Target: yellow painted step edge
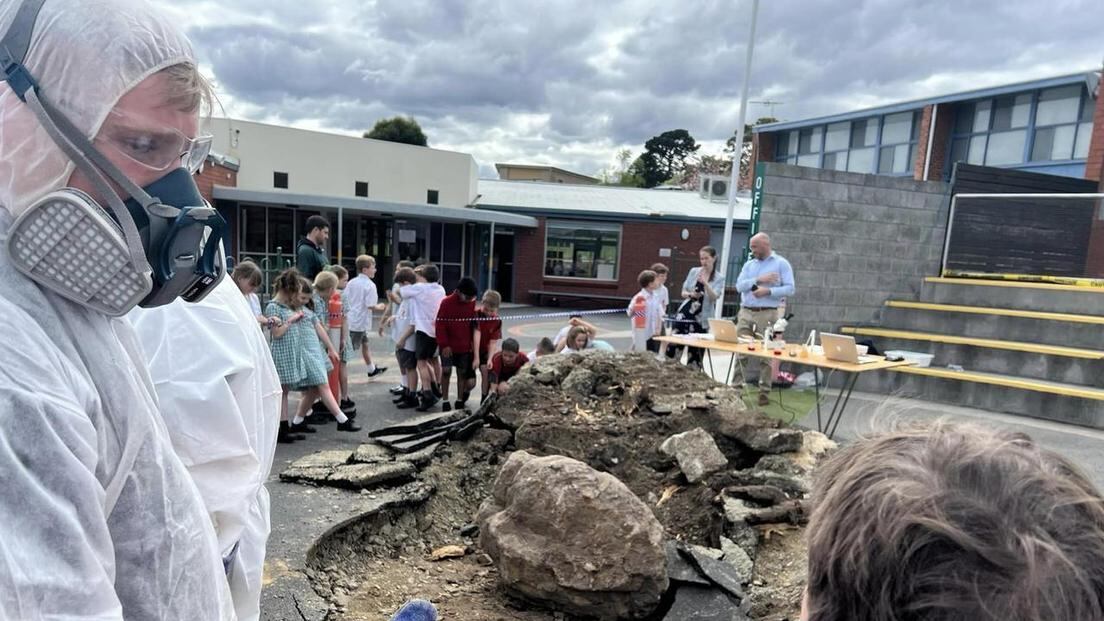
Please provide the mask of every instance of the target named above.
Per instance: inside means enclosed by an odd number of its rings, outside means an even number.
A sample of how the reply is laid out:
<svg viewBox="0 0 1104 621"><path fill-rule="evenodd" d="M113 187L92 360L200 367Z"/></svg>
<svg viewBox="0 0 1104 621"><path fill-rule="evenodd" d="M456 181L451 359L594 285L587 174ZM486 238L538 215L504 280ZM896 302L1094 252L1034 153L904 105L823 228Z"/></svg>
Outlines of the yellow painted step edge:
<svg viewBox="0 0 1104 621"><path fill-rule="evenodd" d="M874 328L865 328L843 327L842 332L847 334L932 342L972 346L996 349L1087 359L1104 359L1104 351L1083 349L1023 342L973 338L954 335L903 331Z"/></svg>
<svg viewBox="0 0 1104 621"><path fill-rule="evenodd" d="M951 312L992 315L1034 319L1104 325L1104 316L1086 315L988 307L966 306L920 302L890 300L884 304L889 307L946 312Z"/></svg>
<svg viewBox="0 0 1104 621"><path fill-rule="evenodd" d="M1045 289L1053 291L1095 293L1104 293L1104 287L1095 287L1024 281L1013 281L970 278L953 278L937 277L925 277L925 282L940 284L965 285L976 285L1015 288Z"/></svg>
<svg viewBox="0 0 1104 621"><path fill-rule="evenodd" d="M917 367L894 367L890 371L962 381L966 381L1053 394L1057 395L1104 401L1104 390L1069 386L1070 387L1023 379L1002 377L965 371L955 371L947 369L922 368Z"/></svg>

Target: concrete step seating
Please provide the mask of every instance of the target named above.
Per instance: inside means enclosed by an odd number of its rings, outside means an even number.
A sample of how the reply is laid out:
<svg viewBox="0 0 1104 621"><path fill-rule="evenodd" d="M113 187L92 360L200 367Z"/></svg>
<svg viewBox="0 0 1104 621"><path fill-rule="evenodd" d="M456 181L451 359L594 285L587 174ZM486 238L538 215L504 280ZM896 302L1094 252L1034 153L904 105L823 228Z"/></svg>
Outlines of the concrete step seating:
<svg viewBox="0 0 1104 621"><path fill-rule="evenodd" d="M903 367L891 373L864 374L859 386L863 389L1104 428L1104 290L1040 283L934 278L925 278L918 300L888 300L878 327L844 326L839 330L860 340L871 339L881 349L900 349L931 353L936 356L931 368ZM965 371L947 369L946 364L961 364Z"/></svg>

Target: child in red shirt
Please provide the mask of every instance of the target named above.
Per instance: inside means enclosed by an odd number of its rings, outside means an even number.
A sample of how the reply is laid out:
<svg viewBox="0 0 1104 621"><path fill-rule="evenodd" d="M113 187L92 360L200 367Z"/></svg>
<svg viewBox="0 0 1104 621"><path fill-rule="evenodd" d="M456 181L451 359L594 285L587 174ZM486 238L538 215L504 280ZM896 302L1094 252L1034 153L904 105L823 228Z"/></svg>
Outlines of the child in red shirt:
<svg viewBox="0 0 1104 621"><path fill-rule="evenodd" d="M491 355L496 351L496 345L502 338L502 321L498 317L498 313L501 303L501 296L496 290L488 290L483 295L481 307L477 309L478 320L473 323L474 345L473 349L475 353L474 368L478 369L481 376L481 403L486 400L490 389L488 373L488 365L491 360Z"/></svg>
<svg viewBox="0 0 1104 621"><path fill-rule="evenodd" d="M441 352L442 368L441 388L444 401L442 411L449 411L453 408L448 401L452 370L456 368L457 378L457 399L454 405L456 409L463 409L475 384L475 373L471 322L476 319L475 300L477 293L476 283L473 279L466 277L461 279L455 291L443 299L438 309L436 320L436 340Z"/></svg>
<svg viewBox="0 0 1104 621"><path fill-rule="evenodd" d="M498 394L504 394L508 389L508 382L512 377L516 376L518 372L529 360L526 355L519 352L519 344L514 338L503 340L501 351L493 356L489 376L492 390Z"/></svg>

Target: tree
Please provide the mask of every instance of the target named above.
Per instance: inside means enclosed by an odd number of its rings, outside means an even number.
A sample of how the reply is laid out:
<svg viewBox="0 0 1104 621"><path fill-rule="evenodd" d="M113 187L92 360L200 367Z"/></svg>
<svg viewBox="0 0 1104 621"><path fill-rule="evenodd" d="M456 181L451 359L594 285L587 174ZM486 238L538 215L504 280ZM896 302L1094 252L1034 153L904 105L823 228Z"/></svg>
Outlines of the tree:
<svg viewBox="0 0 1104 621"><path fill-rule="evenodd" d="M682 171L686 159L701 147L685 129L676 129L664 132L648 140L645 144L645 151L653 156L660 172L664 175L663 181L674 177ZM653 187L659 183L647 186Z"/></svg>
<svg viewBox="0 0 1104 621"><path fill-rule="evenodd" d="M632 171L633 164L635 163L632 150L627 148L622 148L617 153L615 157L617 163L615 166L602 170L598 175L603 185L611 185L633 187L643 187L643 180Z"/></svg>
<svg viewBox="0 0 1104 621"><path fill-rule="evenodd" d="M654 153L650 151L645 151L642 155L637 158L629 168L629 177L634 179L636 183L636 187L653 188L668 180L670 177L665 171L662 164Z"/></svg>
<svg viewBox="0 0 1104 621"><path fill-rule="evenodd" d="M752 151L753 127L766 124L778 122L779 119L772 117L760 117L753 123L749 125L745 125L741 151L740 164L740 177L743 178L750 174L750 166ZM728 139L726 143L725 153L731 155L735 147L735 130L733 136Z"/></svg>
<svg viewBox="0 0 1104 621"><path fill-rule="evenodd" d="M686 163L680 179L680 184L684 189L697 191L700 186L700 180L703 175L722 175L727 176L731 174L731 161L729 157L722 155L705 155L697 157L694 161Z"/></svg>
<svg viewBox="0 0 1104 621"><path fill-rule="evenodd" d="M417 121L412 117L398 116L377 121L372 130L364 133L362 137L374 139L423 146L428 146L427 138Z"/></svg>

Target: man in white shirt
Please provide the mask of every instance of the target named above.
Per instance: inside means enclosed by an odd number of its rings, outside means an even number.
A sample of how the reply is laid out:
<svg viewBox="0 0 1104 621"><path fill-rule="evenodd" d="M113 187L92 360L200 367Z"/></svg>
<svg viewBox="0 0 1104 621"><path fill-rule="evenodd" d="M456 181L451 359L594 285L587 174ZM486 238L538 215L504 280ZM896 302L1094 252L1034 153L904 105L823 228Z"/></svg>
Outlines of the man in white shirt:
<svg viewBox="0 0 1104 621"><path fill-rule="evenodd" d="M373 256L361 255L356 258L356 268L358 275L349 282L345 290L345 299L348 315L350 339L354 348L359 348L367 367L369 379L386 371L388 367L377 367L372 361L367 332L371 331L373 311L383 311L387 304L380 303L376 286L372 279L376 272L376 262Z"/></svg>

